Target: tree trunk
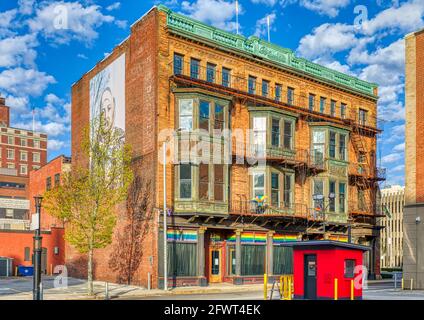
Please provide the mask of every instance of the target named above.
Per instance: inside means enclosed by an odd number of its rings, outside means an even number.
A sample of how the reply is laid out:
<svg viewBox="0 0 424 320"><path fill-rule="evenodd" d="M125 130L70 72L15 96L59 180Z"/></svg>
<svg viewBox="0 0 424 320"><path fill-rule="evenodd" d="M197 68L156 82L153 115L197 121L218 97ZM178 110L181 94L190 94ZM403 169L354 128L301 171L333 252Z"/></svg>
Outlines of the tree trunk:
<svg viewBox="0 0 424 320"><path fill-rule="evenodd" d="M87 293L89 296L93 296L94 295L93 284L93 250L94 249L90 248L88 254L88 264L87 283Z"/></svg>

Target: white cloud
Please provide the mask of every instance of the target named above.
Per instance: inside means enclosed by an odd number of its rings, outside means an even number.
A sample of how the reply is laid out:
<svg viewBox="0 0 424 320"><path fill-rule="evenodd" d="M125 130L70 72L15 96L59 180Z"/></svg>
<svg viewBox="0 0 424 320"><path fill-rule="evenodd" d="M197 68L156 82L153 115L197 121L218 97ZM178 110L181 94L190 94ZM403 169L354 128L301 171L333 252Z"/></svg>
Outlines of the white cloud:
<svg viewBox="0 0 424 320"><path fill-rule="evenodd" d="M424 16L424 1L420 0L411 0L413 1L408 1L398 7L392 7L382 11L376 15L373 19L365 22L362 26L361 31L368 35L381 31L389 30L390 32L397 31L404 33L411 32L417 30L424 25L423 14Z"/></svg>
<svg viewBox="0 0 424 320"><path fill-rule="evenodd" d="M116 2L106 7L107 12L108 11L112 11L120 8L121 7L121 3L120 2Z"/></svg>
<svg viewBox="0 0 424 320"><path fill-rule="evenodd" d="M344 8L350 4L350 0L300 0L300 4L306 8L310 10L315 11L322 15L325 15L331 17L336 17L339 13L340 9Z"/></svg>
<svg viewBox="0 0 424 320"><path fill-rule="evenodd" d="M403 143L405 142L401 143L397 145L393 148L393 151L398 152L404 152L405 148L405 143Z"/></svg>
<svg viewBox="0 0 424 320"><path fill-rule="evenodd" d="M77 57L85 60L89 58L84 54L80 53L81 54L77 54Z"/></svg>
<svg viewBox="0 0 424 320"><path fill-rule="evenodd" d="M19 96L24 96L28 95L33 96L37 96L41 95L48 86L48 85L56 82L53 76L47 74L33 69L25 69L18 67L17 68L5 70L0 73L0 89L8 92L14 95Z"/></svg>
<svg viewBox="0 0 424 320"><path fill-rule="evenodd" d="M251 0L252 3L257 4L264 4L268 6L273 6L279 1L277 0Z"/></svg>
<svg viewBox="0 0 424 320"><path fill-rule="evenodd" d="M30 15L33 13L34 9L35 0L19 0L18 3L19 12L24 15Z"/></svg>
<svg viewBox="0 0 424 320"><path fill-rule="evenodd" d="M0 37L9 36L16 34L13 30L14 24L13 26L13 21L16 17L17 13L17 9L14 9L3 12L0 12Z"/></svg>
<svg viewBox="0 0 424 320"><path fill-rule="evenodd" d="M115 21L115 17L108 15L104 15L101 11L101 7L97 5L90 5L85 7L78 2L70 2L56 1L42 6L36 10L36 16L27 22L32 32L40 32L46 39L58 44L66 44L73 40L77 40L83 42L90 43L98 37L98 33L96 29L106 23L111 23Z"/></svg>
<svg viewBox="0 0 424 320"><path fill-rule="evenodd" d="M61 149L68 145L67 144L67 143L63 141L56 139L49 139L48 142L48 150L51 151L56 151Z"/></svg>
<svg viewBox="0 0 424 320"><path fill-rule="evenodd" d="M10 37L0 40L0 67L12 67L23 64L24 65L33 67L34 63L37 53L34 49L38 44L38 42L35 35L24 35L22 36L14 36Z"/></svg>
<svg viewBox="0 0 424 320"><path fill-rule="evenodd" d="M401 153L392 153L382 157L381 161L383 165L384 164L392 164L392 163L397 161L403 158Z"/></svg>
<svg viewBox="0 0 424 320"><path fill-rule="evenodd" d="M276 19L276 14L274 13L270 13L272 14L267 15L260 19L256 22L254 35L258 37L266 36L266 40L267 38L267 20L269 16L270 26L271 30L274 31L276 30L275 25L274 23Z"/></svg>
<svg viewBox="0 0 424 320"><path fill-rule="evenodd" d="M390 171L391 173L396 172L400 172L404 171L405 167L405 165L401 164L403 165L398 165L390 169Z"/></svg>
<svg viewBox="0 0 424 320"><path fill-rule="evenodd" d="M306 58L312 59L320 57L323 55L327 56L338 52L347 50L355 46L359 42L355 34L355 30L353 26L339 23L333 24L325 23L314 29L312 33L305 36L301 39L297 52L302 56Z"/></svg>
<svg viewBox="0 0 424 320"><path fill-rule="evenodd" d="M236 30L235 16L236 12L236 8L235 1L213 0L197 0L191 4L189 1L184 1L181 3L181 7L184 14L188 14L193 18L201 21L205 23L210 24L218 28L224 29L230 31ZM242 14L242 7L239 2L239 14Z"/></svg>
<svg viewBox="0 0 424 320"><path fill-rule="evenodd" d="M49 137L57 137L62 135L70 131L70 127L62 123L55 123L53 122L43 123L39 120L38 120L34 122L34 127L36 132L46 133ZM28 121L26 122L19 122L15 124L16 127L28 130L32 130L33 128L33 123L32 121Z"/></svg>

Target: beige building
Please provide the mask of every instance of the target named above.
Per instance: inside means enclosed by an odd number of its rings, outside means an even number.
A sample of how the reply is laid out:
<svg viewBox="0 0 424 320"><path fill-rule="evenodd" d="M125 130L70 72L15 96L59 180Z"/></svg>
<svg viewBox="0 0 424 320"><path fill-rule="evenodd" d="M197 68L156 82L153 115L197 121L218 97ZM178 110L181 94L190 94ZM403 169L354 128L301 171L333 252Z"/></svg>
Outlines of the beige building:
<svg viewBox="0 0 424 320"><path fill-rule="evenodd" d="M381 203L387 216L381 219L381 225L383 228L381 231L381 241L380 246L381 264L380 262L381 269L402 269L403 239L403 209L405 201L405 188L402 186L396 185L391 187L381 190Z"/></svg>

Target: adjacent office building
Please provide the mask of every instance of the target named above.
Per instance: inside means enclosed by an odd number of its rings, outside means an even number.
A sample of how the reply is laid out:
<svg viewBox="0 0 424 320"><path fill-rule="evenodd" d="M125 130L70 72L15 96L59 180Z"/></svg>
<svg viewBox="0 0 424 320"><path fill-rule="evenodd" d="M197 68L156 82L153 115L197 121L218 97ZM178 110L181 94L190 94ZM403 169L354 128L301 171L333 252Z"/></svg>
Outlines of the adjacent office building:
<svg viewBox="0 0 424 320"><path fill-rule="evenodd" d="M381 246L380 250L381 260L381 269L402 269L403 245L403 214L405 199L405 188L401 186L395 185L381 190L381 204L383 207L383 212L385 216L381 218L380 222L382 227L381 232Z"/></svg>
<svg viewBox="0 0 424 320"><path fill-rule="evenodd" d="M291 272L292 258L290 250L280 245L287 241L332 239L362 244L371 247L365 261L372 277L379 275L379 226L375 223L378 216L378 183L385 179L385 170L376 166L377 135L380 131L377 121L378 89L376 85L296 57L292 51L254 37L246 38L204 24L158 5L132 25L130 36L72 86L72 147L73 165L88 165L81 148L82 131L101 110L114 125L124 131L126 142L132 146L136 172L146 181L148 200L144 237L138 244L142 249L131 278L134 283L146 285L150 274L153 287L162 287L164 280L164 236L167 241L167 275L169 285L204 285L215 282L248 283L262 281L264 272L274 276ZM120 253L125 236L122 232L126 222L120 208L118 223L112 246L95 251L95 273L98 278L113 281L129 278ZM73 275L84 276L86 271L82 256L67 249L67 266ZM168 149L165 179L162 164L164 143L168 138ZM167 231L162 228L165 184ZM226 130L231 130L231 136L219 134Z"/></svg>

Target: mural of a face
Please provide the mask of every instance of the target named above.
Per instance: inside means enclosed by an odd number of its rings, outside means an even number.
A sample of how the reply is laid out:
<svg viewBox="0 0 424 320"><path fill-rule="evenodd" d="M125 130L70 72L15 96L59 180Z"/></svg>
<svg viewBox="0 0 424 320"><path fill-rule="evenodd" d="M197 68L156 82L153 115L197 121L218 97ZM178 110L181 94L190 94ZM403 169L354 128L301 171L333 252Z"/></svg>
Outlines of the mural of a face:
<svg viewBox="0 0 424 320"><path fill-rule="evenodd" d="M109 87L103 91L101 99L101 105L100 105L102 112L103 112L105 117L109 124L109 125L113 126L114 125L115 115L115 100L111 91Z"/></svg>

